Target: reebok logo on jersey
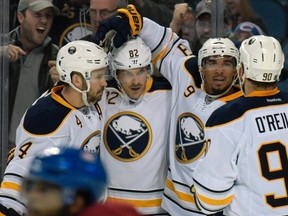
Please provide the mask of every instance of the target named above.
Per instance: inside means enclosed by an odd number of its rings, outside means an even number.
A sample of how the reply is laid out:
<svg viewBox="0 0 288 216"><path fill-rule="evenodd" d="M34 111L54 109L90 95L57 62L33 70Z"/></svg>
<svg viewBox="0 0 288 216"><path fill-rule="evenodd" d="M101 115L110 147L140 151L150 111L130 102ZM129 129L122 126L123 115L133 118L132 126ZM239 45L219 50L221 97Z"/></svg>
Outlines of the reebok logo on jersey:
<svg viewBox="0 0 288 216"><path fill-rule="evenodd" d="M269 102L281 102L283 100L280 98L274 98L272 99L266 99L268 103Z"/></svg>

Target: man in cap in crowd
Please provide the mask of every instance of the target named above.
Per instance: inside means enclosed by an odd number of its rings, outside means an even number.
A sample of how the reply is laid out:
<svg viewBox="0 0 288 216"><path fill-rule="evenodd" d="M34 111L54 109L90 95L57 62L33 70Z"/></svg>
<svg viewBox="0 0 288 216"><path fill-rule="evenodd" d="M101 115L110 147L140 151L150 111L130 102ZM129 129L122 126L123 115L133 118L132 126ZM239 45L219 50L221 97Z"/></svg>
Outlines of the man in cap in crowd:
<svg viewBox="0 0 288 216"><path fill-rule="evenodd" d="M192 50L194 55L198 55L198 52L206 41L210 38L212 37L211 13L212 2L211 0L201 0L196 6L195 12L196 20L196 39L194 47L192 47ZM224 21L223 19L224 25L224 37L228 37L231 32L231 27L229 21L229 17L226 9L224 7Z"/></svg>
<svg viewBox="0 0 288 216"><path fill-rule="evenodd" d="M50 87L52 83L48 76L49 70L48 61L56 58L58 47L54 44L48 35L52 25L54 15L58 14L59 10L54 6L50 0L20 0L18 6L17 18L20 24L20 25L9 33L9 37L10 43L8 47L9 59L9 112L9 138L10 148L14 147L15 143L15 139L16 129L26 109L46 90Z"/></svg>
<svg viewBox="0 0 288 216"><path fill-rule="evenodd" d="M193 49L192 47L193 54L197 55L199 53L198 52L204 43L210 38L211 38L212 34L211 29L212 31L211 22L211 0L201 0L196 6L195 12L196 20L196 41L194 47Z"/></svg>

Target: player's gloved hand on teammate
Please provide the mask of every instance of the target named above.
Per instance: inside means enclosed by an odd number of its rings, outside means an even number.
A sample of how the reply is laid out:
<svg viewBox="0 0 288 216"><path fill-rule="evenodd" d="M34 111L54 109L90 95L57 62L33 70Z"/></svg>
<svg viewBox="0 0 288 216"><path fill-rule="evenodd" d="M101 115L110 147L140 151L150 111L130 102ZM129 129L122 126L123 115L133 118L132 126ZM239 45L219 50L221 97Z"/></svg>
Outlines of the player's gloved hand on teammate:
<svg viewBox="0 0 288 216"><path fill-rule="evenodd" d="M110 18L106 19L101 22L96 34L94 38L94 42L99 45L102 46L108 38L107 38L110 33L111 36L111 31L115 32L115 34L112 38L112 42L114 47L118 48L124 43L128 40L129 36L135 36L139 34L143 26L143 18L140 14L136 9L134 5L130 4L125 8L122 8L117 10L118 14Z"/></svg>

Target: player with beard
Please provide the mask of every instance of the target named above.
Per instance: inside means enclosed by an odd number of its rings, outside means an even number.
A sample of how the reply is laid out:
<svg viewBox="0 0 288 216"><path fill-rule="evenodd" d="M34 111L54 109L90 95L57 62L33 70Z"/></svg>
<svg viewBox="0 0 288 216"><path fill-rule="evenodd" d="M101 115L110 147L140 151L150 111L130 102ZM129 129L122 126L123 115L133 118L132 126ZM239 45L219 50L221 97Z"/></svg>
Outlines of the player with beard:
<svg viewBox="0 0 288 216"><path fill-rule="evenodd" d="M20 123L17 129L16 142L16 147L14 153L14 157L9 163L6 168L0 190L0 203L7 208L11 208L21 214L25 212L25 205L19 197L20 186L22 178L26 173L31 161L37 152L40 152L48 147L75 147L97 154L101 135L101 123L102 111L97 103L102 97L103 91L107 84L106 80L110 77L108 73L108 57L105 51L101 48L93 43L79 40L69 43L61 48L57 56L57 69L63 84L52 88L50 93L41 97L27 110Z"/></svg>

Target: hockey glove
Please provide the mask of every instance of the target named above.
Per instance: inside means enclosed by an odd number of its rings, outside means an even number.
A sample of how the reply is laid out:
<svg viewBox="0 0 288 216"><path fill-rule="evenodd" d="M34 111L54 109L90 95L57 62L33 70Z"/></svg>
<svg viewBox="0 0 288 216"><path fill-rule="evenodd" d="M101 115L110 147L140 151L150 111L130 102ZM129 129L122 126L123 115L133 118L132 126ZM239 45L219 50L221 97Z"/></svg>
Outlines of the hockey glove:
<svg viewBox="0 0 288 216"><path fill-rule="evenodd" d="M128 17L129 23L129 24L131 32L131 36L135 36L139 34L143 26L143 18L140 14L136 9L134 5L133 4L129 4L126 8L127 9L122 8L117 10L119 14L126 16L127 19Z"/></svg>
<svg viewBox="0 0 288 216"><path fill-rule="evenodd" d="M99 46L103 46L110 37L111 39L111 31L113 31L115 35L112 38L113 46L117 48L118 48L124 43L128 40L129 36L135 36L139 34L143 26L143 19L142 17L136 9L134 5L130 4L126 8L122 8L117 10L118 14L101 22L96 34L94 40L95 43L101 45Z"/></svg>

